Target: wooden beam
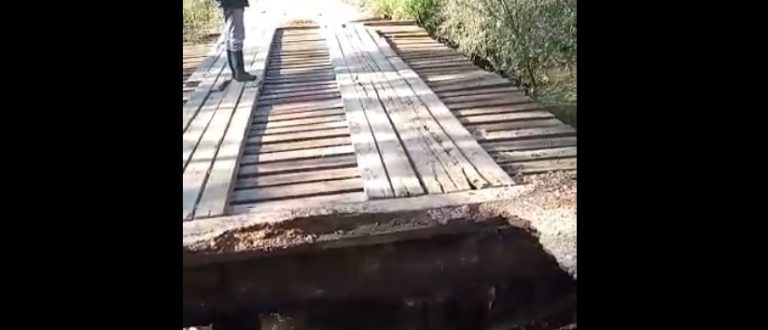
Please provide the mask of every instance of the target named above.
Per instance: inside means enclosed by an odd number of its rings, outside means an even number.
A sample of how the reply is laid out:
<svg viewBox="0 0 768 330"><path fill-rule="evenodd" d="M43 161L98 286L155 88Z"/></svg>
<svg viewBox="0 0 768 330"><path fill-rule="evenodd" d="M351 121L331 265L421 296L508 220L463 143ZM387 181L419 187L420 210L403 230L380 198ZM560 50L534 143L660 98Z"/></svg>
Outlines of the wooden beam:
<svg viewBox="0 0 768 330"><path fill-rule="evenodd" d="M183 246L190 246L201 241L212 239L227 231L259 225L275 224L293 220L299 217L303 218L327 215L336 215L351 214L362 216L383 213L394 213L407 212L505 200L514 198L530 191L532 187L521 185L507 187L498 187L443 194L431 194L405 198L382 199L363 201L329 203L327 199L315 202L299 203L270 203L258 204L250 206L233 208L230 216L220 217L183 222Z"/></svg>

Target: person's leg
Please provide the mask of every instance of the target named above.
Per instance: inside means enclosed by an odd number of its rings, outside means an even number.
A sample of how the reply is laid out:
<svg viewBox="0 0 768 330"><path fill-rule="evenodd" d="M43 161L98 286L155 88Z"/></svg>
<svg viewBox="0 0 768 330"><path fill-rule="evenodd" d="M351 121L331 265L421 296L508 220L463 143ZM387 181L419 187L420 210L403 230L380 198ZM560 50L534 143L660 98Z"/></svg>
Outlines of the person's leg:
<svg viewBox="0 0 768 330"><path fill-rule="evenodd" d="M245 35L245 31L243 19L244 8L229 8L224 10L226 30L226 42L229 65L233 74L233 78L238 81L252 81L257 78L249 74L244 69L245 65L243 57L243 42Z"/></svg>

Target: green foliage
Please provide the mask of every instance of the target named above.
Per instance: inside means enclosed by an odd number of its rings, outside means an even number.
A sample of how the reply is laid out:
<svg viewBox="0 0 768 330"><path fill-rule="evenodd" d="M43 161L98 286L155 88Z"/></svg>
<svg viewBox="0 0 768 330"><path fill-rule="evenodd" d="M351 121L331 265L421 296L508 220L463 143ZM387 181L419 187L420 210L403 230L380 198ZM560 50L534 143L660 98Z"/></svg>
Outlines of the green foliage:
<svg viewBox="0 0 768 330"><path fill-rule="evenodd" d="M183 35L185 41L198 41L218 26L220 20L217 5L214 0L183 0Z"/></svg>
<svg viewBox="0 0 768 330"><path fill-rule="evenodd" d="M563 120L575 124L577 44L576 0L360 0L362 5L378 14L397 19L413 19L432 34L447 41L468 56L486 61L497 70L514 79L545 105L560 109L570 109Z"/></svg>

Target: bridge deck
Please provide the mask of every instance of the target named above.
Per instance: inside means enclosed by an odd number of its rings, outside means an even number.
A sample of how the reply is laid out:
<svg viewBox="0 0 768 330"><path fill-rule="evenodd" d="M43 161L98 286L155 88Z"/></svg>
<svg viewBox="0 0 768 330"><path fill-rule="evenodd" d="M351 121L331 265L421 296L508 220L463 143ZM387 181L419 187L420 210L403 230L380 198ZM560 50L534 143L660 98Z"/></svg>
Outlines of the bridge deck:
<svg viewBox="0 0 768 330"><path fill-rule="evenodd" d="M246 51L247 69L260 77L253 83L230 82L225 56L215 53L198 68L198 85L184 105L183 128L184 145L183 156L185 245L215 231L287 219L285 214L310 209L338 212L385 212L455 206L497 200L518 191L512 178L519 174L575 168L576 144L575 130L559 121L498 75L485 72L454 51L430 39L422 29L412 25L384 23L281 27L264 18L247 18L245 22L258 22L258 26L247 26ZM255 10L248 10L245 15L258 15Z"/></svg>

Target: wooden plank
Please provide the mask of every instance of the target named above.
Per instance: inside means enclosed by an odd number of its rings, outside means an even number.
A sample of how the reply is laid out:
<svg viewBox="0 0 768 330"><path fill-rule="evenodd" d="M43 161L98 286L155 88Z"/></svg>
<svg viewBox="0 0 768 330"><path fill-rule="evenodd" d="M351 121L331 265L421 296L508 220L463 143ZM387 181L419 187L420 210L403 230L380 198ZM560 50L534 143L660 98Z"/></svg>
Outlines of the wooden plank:
<svg viewBox="0 0 768 330"><path fill-rule="evenodd" d="M278 96L282 97L283 95L291 93L312 92L337 92L339 91L338 87L335 82L336 81L332 81L321 84L323 85L300 87L293 87L283 88L279 86L272 86L268 89L263 90L262 97L272 96Z"/></svg>
<svg viewBox="0 0 768 330"><path fill-rule="evenodd" d="M277 134L261 136L249 136L246 143L251 144L259 144L283 142L307 140L308 139L328 138L333 137L349 137L349 129L345 126L343 127L324 130L316 130L301 132L286 134Z"/></svg>
<svg viewBox="0 0 768 330"><path fill-rule="evenodd" d="M268 201L255 204L238 205L230 206L230 214L236 214L251 213L272 212L285 209L295 208L300 206L305 207L319 207L325 205L343 205L353 203L365 202L368 196L363 192L351 192L349 193L342 193L330 195L325 195L296 198L292 198L288 204L286 201Z"/></svg>
<svg viewBox="0 0 768 330"><path fill-rule="evenodd" d="M577 146L577 138L574 136L567 136L565 137L558 137L534 139L491 142L482 144L484 148L490 152L512 151L549 148L573 146Z"/></svg>
<svg viewBox="0 0 768 330"><path fill-rule="evenodd" d="M266 106L268 105L285 104L292 104L302 102L321 102L327 100L340 99L340 92L332 92L319 95L295 96L297 97L271 99L261 100L260 103Z"/></svg>
<svg viewBox="0 0 768 330"><path fill-rule="evenodd" d="M441 96L441 100L446 104L450 104L463 103L473 101L480 101L491 100L493 101L504 100L510 103L522 103L531 102L531 99L527 96L518 92L513 93L477 93L470 95L448 96Z"/></svg>
<svg viewBox="0 0 768 330"><path fill-rule="evenodd" d="M471 131L480 130L488 131L509 130L515 130L527 128L548 127L553 126L564 125L562 122L554 118L549 119L533 120L518 121L483 124L470 124L465 126Z"/></svg>
<svg viewBox="0 0 768 330"><path fill-rule="evenodd" d="M325 111L337 109L341 109L343 106L338 106L324 107L310 107L290 109L279 109L275 110L268 107L260 107L252 114L255 116L262 116L285 115L303 113L310 113L318 111Z"/></svg>
<svg viewBox="0 0 768 330"><path fill-rule="evenodd" d="M466 65L464 66L455 66L447 68L430 68L420 69L419 74L422 76L427 76L443 74L448 73L454 73L473 72L479 69L473 65Z"/></svg>
<svg viewBox="0 0 768 330"><path fill-rule="evenodd" d="M333 64L335 77L340 90L341 95L352 142L355 151L356 161L363 183L365 194L371 198L378 198L393 197L394 193L373 135L371 128L366 120L362 102L357 96L356 88L353 84L350 73L334 31L326 27L323 31L329 50L329 55Z"/></svg>
<svg viewBox="0 0 768 330"><path fill-rule="evenodd" d="M492 85L494 86L472 89L467 88L465 89L452 91L436 92L441 98L452 97L466 96L473 95L483 95L490 94L503 93L507 95L512 94L516 94L520 93L520 90L510 86L504 86Z"/></svg>
<svg viewBox="0 0 768 330"><path fill-rule="evenodd" d="M212 92L211 90L216 83L228 79L230 75L223 70L226 65L226 56L219 56L206 76L201 81L196 90L189 98L183 107L183 133L187 130L191 122L204 105Z"/></svg>
<svg viewBox="0 0 768 330"><path fill-rule="evenodd" d="M225 91L225 95L201 139L198 147L197 147L183 173L183 214L182 219L191 219L194 215L197 203L203 191L209 171L213 165L214 159L221 143L233 112L236 103L242 91L242 84L230 84Z"/></svg>
<svg viewBox="0 0 768 330"><path fill-rule="evenodd" d="M440 193L461 190L453 181L435 154L442 151L434 140L430 141L431 136L425 134L416 127L420 126L414 121L418 119L413 116L413 111L398 98L387 81L387 77L381 72L376 64L372 64L366 56L370 50L361 47L359 37L354 29L345 29L345 36L350 48L357 50L356 60L362 65L366 75L373 77L373 85L377 91L378 97L384 104L385 108L393 123L405 148L408 152L421 181L426 189L427 193ZM464 179L464 191L470 188Z"/></svg>
<svg viewBox="0 0 768 330"><path fill-rule="evenodd" d="M362 27L355 28L357 37L364 46L364 53L372 56L378 69L383 72L383 78L385 89L391 93L384 98L392 98L400 102L406 114L402 120L406 125L411 124L413 129L421 136L416 138L424 140L427 150L431 150L436 159L455 186L455 190L445 189L446 185L437 177L438 181L443 185L443 192L447 192L472 189L472 187L481 188L488 186L489 182L482 177L468 159L463 155L424 105L404 79L398 75L396 71L379 50L378 46ZM410 154L418 154L423 153L417 149ZM416 165L417 170L421 171L425 167ZM404 141L410 140L403 137Z"/></svg>
<svg viewBox="0 0 768 330"><path fill-rule="evenodd" d="M434 70L440 70L448 72L451 72L457 69L461 70L469 68L470 69L480 69L470 61L464 60L466 61L455 61L451 62L447 61L440 61L432 63L420 63L408 64L412 69L426 72Z"/></svg>
<svg viewBox="0 0 768 330"><path fill-rule="evenodd" d="M273 122L301 119L306 119L318 117L335 116L340 115L344 115L344 110L341 108L333 108L329 109L317 110L311 111L297 112L282 114L271 114L265 115L259 114L253 117L253 123L266 123L270 121L275 121Z"/></svg>
<svg viewBox="0 0 768 330"><path fill-rule="evenodd" d="M346 179L359 177L359 171L354 167L332 169L293 173L288 173L272 175L268 175L245 178L238 180L236 189L254 188L261 187L280 185L294 184L328 180Z"/></svg>
<svg viewBox="0 0 768 330"><path fill-rule="evenodd" d="M427 107L443 129L462 152L475 166L478 172L492 185L511 185L515 183L493 160L482 148L470 133L458 120L421 79L418 75L405 64L377 34L367 31L396 70L400 76L404 78L413 91Z"/></svg>
<svg viewBox="0 0 768 330"><path fill-rule="evenodd" d="M513 174L529 174L567 170L577 170L577 158L567 158L565 159L555 159L534 161L514 163L510 163L502 165L504 169Z"/></svg>
<svg viewBox="0 0 768 330"><path fill-rule="evenodd" d="M351 144L351 139L347 136L340 137L337 137L314 139L299 141L262 144L252 144L246 145L246 153L266 153L286 151L335 146L346 145Z"/></svg>
<svg viewBox="0 0 768 330"><path fill-rule="evenodd" d="M249 136L266 136L277 135L294 134L313 131L334 129L337 128L347 128L347 122L340 119L339 121L323 122L315 124L311 124L296 126L264 128L265 127L253 127L249 133Z"/></svg>
<svg viewBox="0 0 768 330"><path fill-rule="evenodd" d="M483 107L479 108L465 109L456 109L458 110L451 109L454 114L458 117L465 116L469 116L489 114L498 114L512 112L519 112L535 110L544 110L539 104L531 102L532 103L525 103L512 105L500 106Z"/></svg>
<svg viewBox="0 0 768 330"><path fill-rule="evenodd" d="M276 113L279 111L293 112L310 111L314 109L328 109L342 107L343 105L342 99L333 99L318 101L312 101L296 102L284 104L259 105L257 109L259 112L264 111L268 111L271 113Z"/></svg>
<svg viewBox="0 0 768 330"><path fill-rule="evenodd" d="M276 76L268 76L264 78L265 83L274 84L292 84L296 83L319 82L323 82L333 80L334 76L331 74L313 74L315 75L293 76L280 75Z"/></svg>
<svg viewBox="0 0 768 330"><path fill-rule="evenodd" d="M342 146L325 147L319 148L307 149L277 152L262 154L247 154L242 157L242 163L245 164L292 160L296 160L320 157L325 157L339 155L350 154L355 152L354 148L350 145L344 145Z"/></svg>
<svg viewBox="0 0 768 330"><path fill-rule="evenodd" d="M393 134L387 138L395 140L382 144L377 144L377 137L373 134L377 127L368 122L365 106L370 106L374 101L369 98L360 97L364 94L361 87L354 80L350 69L359 70L359 65L353 65L353 59L342 51L341 40L344 36L337 36L338 27L328 27L323 30L327 41L330 55L334 65L334 72L340 88L357 160L366 193L369 198L383 198L403 195L402 181L397 179L397 169L393 173L388 167L392 157L383 157L379 150L381 148L397 157L398 145L392 151L388 149L396 139ZM394 189L394 184L391 180L392 176L396 178L398 188ZM380 121L380 116L373 118ZM382 123L376 122L379 127Z"/></svg>
<svg viewBox="0 0 768 330"><path fill-rule="evenodd" d="M471 62L467 58L461 55L455 54L456 55L441 56L426 58L412 59L404 58L402 59L410 65L414 64L415 65L436 63L443 62L443 61L448 62Z"/></svg>
<svg viewBox="0 0 768 330"><path fill-rule="evenodd" d="M465 73L454 73L436 74L424 77L423 80L431 85L441 86L441 84L455 84L463 81L468 82L481 79L496 79L497 81L501 78L491 73L480 70L474 70L476 71ZM397 56L393 51L392 56Z"/></svg>
<svg viewBox="0 0 768 330"><path fill-rule="evenodd" d="M195 211L195 217L206 217L219 216L225 214L227 208L229 195L233 187L233 182L239 165L238 160L243 148L243 144L250 122L250 117L259 94L261 79L251 83L245 84L235 81L227 88L245 88L234 112L225 136L217 153L203 192ZM274 36L275 28L267 26L258 34L256 39L246 43L245 52L247 61L246 70L253 73L258 77L262 76L266 65L269 49Z"/></svg>
<svg viewBox="0 0 768 330"><path fill-rule="evenodd" d="M576 130L571 127L563 124L562 126L546 127L504 131L482 132L475 132L475 136L480 140L486 141L503 140L508 140L533 137L558 135L575 134Z"/></svg>
<svg viewBox="0 0 768 330"><path fill-rule="evenodd" d="M318 73L324 73L328 72L332 70L332 66L330 64L322 65L303 65L297 64L289 65L283 64L278 67L268 69L268 73L273 74L292 74L297 75L301 74Z"/></svg>
<svg viewBox="0 0 768 330"><path fill-rule="evenodd" d="M293 108L273 110L262 107L253 114L254 118L258 118L258 123L266 122L267 118L270 121L276 121L293 120L314 117L333 116L335 115L344 114L342 106L332 106L330 107L315 107Z"/></svg>
<svg viewBox="0 0 768 330"><path fill-rule="evenodd" d="M355 155L350 155L330 157L315 158L304 160L266 163L261 164L245 165L241 166L239 174L241 177L256 176L295 172L307 173L307 171L318 170L316 171L344 167L357 167Z"/></svg>
<svg viewBox="0 0 768 330"><path fill-rule="evenodd" d="M341 193L357 191L362 191L363 183L360 178L345 179L324 181L281 186L275 186L249 189L237 190L232 193L232 204L250 203L268 200L281 199L292 197L304 197L314 195L322 194L326 195L336 193Z"/></svg>
<svg viewBox="0 0 768 330"><path fill-rule="evenodd" d="M197 116L193 119L188 128L183 134L183 170L186 169L194 151L200 146L201 139L215 113L218 108L219 104L224 96L225 92L214 92L208 99Z"/></svg>
<svg viewBox="0 0 768 330"><path fill-rule="evenodd" d="M530 191L529 187L522 185L517 186L490 188L443 194L428 194L414 197L372 200L360 202L354 202L330 201L326 200L313 202L294 200L289 203L281 202L262 203L246 207L232 207L232 216L208 219L183 223L183 240L185 245L204 240L209 240L227 231L259 225L265 225L289 221L294 218L296 213L302 214L302 218L332 214L352 214L360 216L372 215L384 213L400 213L482 203L515 199L525 192Z"/></svg>
<svg viewBox="0 0 768 330"><path fill-rule="evenodd" d="M451 109L455 110L468 109L483 107L506 106L523 104L532 102L530 99L522 99L502 98L497 99L483 100L478 101L460 102L448 102L445 104L449 104Z"/></svg>
<svg viewBox="0 0 768 330"><path fill-rule="evenodd" d="M503 152L493 153L492 155L496 161L502 164L506 163L528 161L550 159L560 158L577 157L577 146L572 147L564 147L545 149Z"/></svg>
<svg viewBox="0 0 768 330"><path fill-rule="evenodd" d="M460 117L458 120L464 124L474 124L495 123L508 121L512 121L554 118L552 113L545 111L529 111L527 112L512 112L506 113L471 116Z"/></svg>
<svg viewBox="0 0 768 330"><path fill-rule="evenodd" d="M196 69L191 73L187 79L187 81L200 81L205 78L209 73L217 74L213 69L216 62L221 56L225 56L223 46L225 39L225 33L220 33L218 38L211 47L210 51L203 53L199 53L199 57L205 57L205 59L197 65ZM190 54L185 51L185 56Z"/></svg>
<svg viewBox="0 0 768 330"><path fill-rule="evenodd" d="M264 78L269 81L279 80L284 81L307 81L323 79L326 80L331 80L334 78L332 73L326 69L321 70L308 70L298 71L298 70L286 73L287 72L279 72L275 71L267 72Z"/></svg>
<svg viewBox="0 0 768 330"><path fill-rule="evenodd" d="M326 88L317 88L308 90L296 91L290 91L272 92L265 95L261 95L261 100L281 99L305 96L317 96L338 95L339 92L337 86L331 86Z"/></svg>
<svg viewBox="0 0 768 330"><path fill-rule="evenodd" d="M306 82L306 81L291 83L273 83L265 81L264 84L265 88L275 89L284 88L310 87L313 87L330 84L336 84L335 78L334 80L328 80L312 81Z"/></svg>
<svg viewBox="0 0 768 330"><path fill-rule="evenodd" d="M345 120L345 115L330 115L332 116L327 116L304 118L289 120L276 121L272 121L265 123L254 123L253 128L257 130L284 127L299 126L311 124L316 124L332 122L341 121Z"/></svg>
<svg viewBox="0 0 768 330"><path fill-rule="evenodd" d="M358 97L362 98L363 108L372 130L391 183L395 196L402 197L423 194L424 190L421 185L415 170L410 164L410 160L395 129L391 123L391 118L382 105L374 85L373 75L366 74L365 65L362 61L365 52L354 48L353 49L350 38L343 33L349 29L343 29L336 34L344 56L345 60L354 76Z"/></svg>
<svg viewBox="0 0 768 330"><path fill-rule="evenodd" d="M519 90L512 82L498 78L501 80L491 79L481 79L466 81L458 81L450 85L450 79L444 83L432 82L427 84L433 89L433 91L439 95L452 92L461 93L469 93L476 90L480 90L486 88L508 88L515 91Z"/></svg>

